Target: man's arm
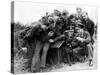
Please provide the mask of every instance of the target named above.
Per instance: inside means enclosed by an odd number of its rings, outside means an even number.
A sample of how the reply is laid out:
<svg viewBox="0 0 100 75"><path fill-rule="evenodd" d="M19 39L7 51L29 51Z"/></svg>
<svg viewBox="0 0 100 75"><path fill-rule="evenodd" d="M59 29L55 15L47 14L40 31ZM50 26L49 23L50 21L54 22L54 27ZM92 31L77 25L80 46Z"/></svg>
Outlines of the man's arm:
<svg viewBox="0 0 100 75"><path fill-rule="evenodd" d="M63 34L59 36L54 39L54 41L56 41L65 37L65 35Z"/></svg>
<svg viewBox="0 0 100 75"><path fill-rule="evenodd" d="M86 31L85 30L86 37L84 41L84 42L88 43L91 42L91 38L89 33Z"/></svg>
<svg viewBox="0 0 100 75"><path fill-rule="evenodd" d="M35 35L33 34L37 34L35 33L38 29L42 29L41 25L39 23L35 23L26 33L25 37L24 38L30 37Z"/></svg>
<svg viewBox="0 0 100 75"><path fill-rule="evenodd" d="M61 39L65 37L65 35L63 34L59 36L54 39L50 39L49 41L56 42L56 41Z"/></svg>
<svg viewBox="0 0 100 75"><path fill-rule="evenodd" d="M90 34L86 31L84 31L84 36L82 36L86 38L76 37L77 41L78 40L82 42L84 42L89 43L91 40Z"/></svg>

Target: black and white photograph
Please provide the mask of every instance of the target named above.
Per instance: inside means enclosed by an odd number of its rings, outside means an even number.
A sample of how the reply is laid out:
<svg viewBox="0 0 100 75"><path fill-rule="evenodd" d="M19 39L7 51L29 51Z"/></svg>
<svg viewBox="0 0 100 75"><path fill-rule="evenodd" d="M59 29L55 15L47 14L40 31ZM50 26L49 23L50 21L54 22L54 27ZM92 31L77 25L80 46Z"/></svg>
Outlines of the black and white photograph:
<svg viewBox="0 0 100 75"><path fill-rule="evenodd" d="M53 72L63 72L81 70L86 70L97 69L97 57L98 53L97 46L98 40L97 36L98 32L97 33L98 23L98 12L97 7L93 6L84 5L80 5L57 3L47 3L31 2L25 1L27 2L21 1L12 1L11 4L11 73L16 74L34 73Z"/></svg>

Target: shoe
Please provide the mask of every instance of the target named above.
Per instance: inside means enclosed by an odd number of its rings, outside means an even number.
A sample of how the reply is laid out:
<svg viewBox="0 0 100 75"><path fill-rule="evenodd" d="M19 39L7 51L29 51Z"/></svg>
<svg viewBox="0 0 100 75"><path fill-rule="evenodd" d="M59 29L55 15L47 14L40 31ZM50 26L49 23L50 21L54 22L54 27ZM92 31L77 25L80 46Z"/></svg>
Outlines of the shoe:
<svg viewBox="0 0 100 75"><path fill-rule="evenodd" d="M93 62L91 58L89 61L89 65L90 67L93 66Z"/></svg>

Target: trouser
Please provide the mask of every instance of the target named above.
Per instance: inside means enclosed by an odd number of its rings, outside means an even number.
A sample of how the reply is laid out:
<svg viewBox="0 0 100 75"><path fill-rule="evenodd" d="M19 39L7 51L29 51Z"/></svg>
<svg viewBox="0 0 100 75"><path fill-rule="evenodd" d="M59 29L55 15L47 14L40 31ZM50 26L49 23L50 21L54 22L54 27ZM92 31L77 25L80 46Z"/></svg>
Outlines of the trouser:
<svg viewBox="0 0 100 75"><path fill-rule="evenodd" d="M50 44L49 42L45 42L43 47L43 51L41 57L41 62L40 67L45 67L47 54Z"/></svg>
<svg viewBox="0 0 100 75"><path fill-rule="evenodd" d="M26 55L28 56L28 68L32 67L31 66L33 56L35 47L35 42L33 42L26 45L26 46L28 49L28 51Z"/></svg>
<svg viewBox="0 0 100 75"><path fill-rule="evenodd" d="M92 60L93 58L93 47L91 43L89 43L88 45L87 43L88 55L89 60Z"/></svg>
<svg viewBox="0 0 100 75"><path fill-rule="evenodd" d="M70 67L72 63L71 61L72 49L71 48L67 48L66 50L67 60Z"/></svg>
<svg viewBox="0 0 100 75"><path fill-rule="evenodd" d="M41 66L45 67L46 59L48 49L50 45L48 42L43 43L39 41L37 41L36 44L35 52L33 58L32 58L31 71L39 71L40 70L40 66ZM42 49L43 47L43 53L42 51L41 60L40 57L40 53Z"/></svg>

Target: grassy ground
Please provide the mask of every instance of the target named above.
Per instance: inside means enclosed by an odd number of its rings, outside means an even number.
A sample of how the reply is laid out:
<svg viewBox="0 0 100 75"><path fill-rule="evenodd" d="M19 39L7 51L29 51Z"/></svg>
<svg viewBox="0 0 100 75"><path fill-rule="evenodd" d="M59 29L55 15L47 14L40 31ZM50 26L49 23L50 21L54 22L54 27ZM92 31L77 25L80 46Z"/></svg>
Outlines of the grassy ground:
<svg viewBox="0 0 100 75"><path fill-rule="evenodd" d="M97 51L98 53L97 48L97 41L95 41L94 48L94 55L93 62L93 66L90 67L88 64L88 61L87 61L83 63L79 63L79 62L74 64L71 66L70 66L67 64L61 64L58 66L51 67L53 68L47 71L50 72L61 72L73 70L73 71L76 70L84 70L93 69L97 69Z"/></svg>
<svg viewBox="0 0 100 75"><path fill-rule="evenodd" d="M71 66L70 66L67 64L63 64L63 63L51 66L52 67L48 67L45 69L40 71L43 72L59 72L73 70L82 70L93 69L97 68L97 41L96 39L94 46L94 63L93 61L94 65L91 67L89 67L88 62L80 63L78 62L74 64ZM23 51L21 55L16 55L14 58L14 71L16 74L23 73L30 73L28 67L27 69L28 64L28 60L29 59L25 58ZM17 49L18 43L17 44L18 40L18 39L15 39L16 43L15 41L15 46ZM21 42L22 44L21 40L18 41L20 41L19 45L20 44L19 46L21 46ZM14 36L16 36L20 35L18 34L16 35ZM17 28L21 28L19 27L14 27ZM19 32L19 29L15 29L18 30ZM18 38L17 36L16 38Z"/></svg>
<svg viewBox="0 0 100 75"><path fill-rule="evenodd" d="M74 64L71 66L67 65L69 64L65 64L61 63L63 64L54 65L50 67L40 71L43 72L62 72L69 71L74 70L72 71L77 70L82 70L95 69L97 68L97 40L94 45L94 63L93 61L94 65L91 67L88 65L88 61L84 62L85 63L80 63L78 62ZM23 57L17 58L19 57L15 57L14 65L14 69L15 73L30 73L28 70L27 68L26 70L27 64L28 59L26 59Z"/></svg>

